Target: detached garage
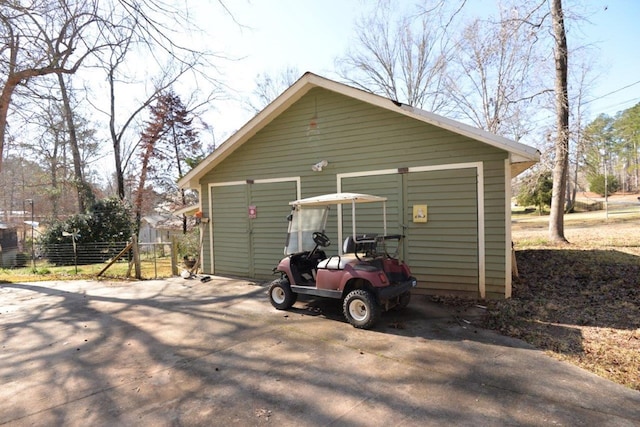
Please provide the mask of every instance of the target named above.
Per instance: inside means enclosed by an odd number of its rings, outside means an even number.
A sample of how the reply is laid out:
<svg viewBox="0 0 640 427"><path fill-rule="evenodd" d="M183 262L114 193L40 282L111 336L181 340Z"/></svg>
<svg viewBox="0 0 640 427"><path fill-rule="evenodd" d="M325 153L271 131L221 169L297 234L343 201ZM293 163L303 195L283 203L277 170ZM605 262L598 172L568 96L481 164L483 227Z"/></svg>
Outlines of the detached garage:
<svg viewBox="0 0 640 427"><path fill-rule="evenodd" d="M206 273L267 280L273 277L272 269L283 256L290 201L327 193L344 192L364 193L388 197L388 232L406 235L401 253L419 282L415 293L461 295L477 298L507 298L511 296L511 240L510 195L511 179L537 162L540 154L535 149L446 118L329 80L307 72L299 80L231 137L181 180L179 186L199 190L201 207L205 219L202 267ZM336 251L344 232L335 226L326 230L333 243L325 252ZM330 220L329 224L346 223Z"/></svg>

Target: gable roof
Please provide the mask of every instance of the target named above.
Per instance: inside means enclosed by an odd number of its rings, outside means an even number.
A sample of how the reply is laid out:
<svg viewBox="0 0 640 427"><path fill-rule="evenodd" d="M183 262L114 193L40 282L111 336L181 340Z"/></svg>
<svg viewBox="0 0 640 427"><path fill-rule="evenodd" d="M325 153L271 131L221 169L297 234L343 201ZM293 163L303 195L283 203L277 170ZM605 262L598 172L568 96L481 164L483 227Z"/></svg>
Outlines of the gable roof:
<svg viewBox="0 0 640 427"><path fill-rule="evenodd" d="M519 174L539 161L540 155L539 151L534 148L445 117L429 112L325 78L306 71L304 75L230 137L199 164L177 182L181 188L198 188L200 178L230 155L243 144L312 89L318 87L344 95L415 119L453 132L504 150L510 153L511 168L512 176Z"/></svg>

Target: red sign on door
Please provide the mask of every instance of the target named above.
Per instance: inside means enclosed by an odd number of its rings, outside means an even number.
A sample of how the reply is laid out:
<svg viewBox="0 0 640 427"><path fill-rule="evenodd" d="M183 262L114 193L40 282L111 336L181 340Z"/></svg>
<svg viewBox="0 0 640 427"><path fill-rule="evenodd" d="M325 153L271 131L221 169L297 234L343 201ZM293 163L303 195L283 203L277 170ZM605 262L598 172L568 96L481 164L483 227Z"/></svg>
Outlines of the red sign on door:
<svg viewBox="0 0 640 427"><path fill-rule="evenodd" d="M256 219L257 217L257 207L254 205L248 207L248 214L250 219Z"/></svg>

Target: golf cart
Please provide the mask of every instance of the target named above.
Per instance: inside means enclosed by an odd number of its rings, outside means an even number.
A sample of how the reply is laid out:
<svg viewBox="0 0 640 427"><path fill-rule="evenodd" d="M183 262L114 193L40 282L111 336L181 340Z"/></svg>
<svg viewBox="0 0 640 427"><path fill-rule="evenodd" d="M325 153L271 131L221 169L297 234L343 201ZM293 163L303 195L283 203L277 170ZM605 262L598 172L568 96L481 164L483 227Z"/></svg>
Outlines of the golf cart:
<svg viewBox="0 0 640 427"><path fill-rule="evenodd" d="M405 308L410 300L410 291L417 283L408 266L398 258L402 235L388 235L386 224L386 198L356 193L337 193L302 199L291 202L292 210L289 220L285 257L273 271L282 276L271 283L268 293L272 305L279 310L289 309L296 301L299 294L341 299L344 316L354 327L366 329L374 326L382 311ZM341 205L351 205L352 233L344 239L343 245L338 248L338 254L327 256L325 250L331 243L325 232L326 223L331 208ZM356 205L362 203L381 203L382 234L370 233L364 234L356 232ZM338 214L338 230L342 219Z"/></svg>

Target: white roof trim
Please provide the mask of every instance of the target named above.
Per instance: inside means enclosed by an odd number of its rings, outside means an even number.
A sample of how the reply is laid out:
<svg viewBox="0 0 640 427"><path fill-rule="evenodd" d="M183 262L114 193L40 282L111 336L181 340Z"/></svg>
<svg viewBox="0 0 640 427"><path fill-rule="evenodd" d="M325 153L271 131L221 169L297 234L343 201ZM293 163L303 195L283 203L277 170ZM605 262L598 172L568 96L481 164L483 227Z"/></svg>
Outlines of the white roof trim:
<svg viewBox="0 0 640 427"><path fill-rule="evenodd" d="M533 164L540 160L540 152L534 148L442 116L399 103L383 97L307 72L284 92L231 136L212 153L182 178L177 183L182 188L199 189L199 179L231 154L244 143L312 89L316 87L320 87L388 110L393 111L473 139L507 151L511 153L512 163Z"/></svg>

